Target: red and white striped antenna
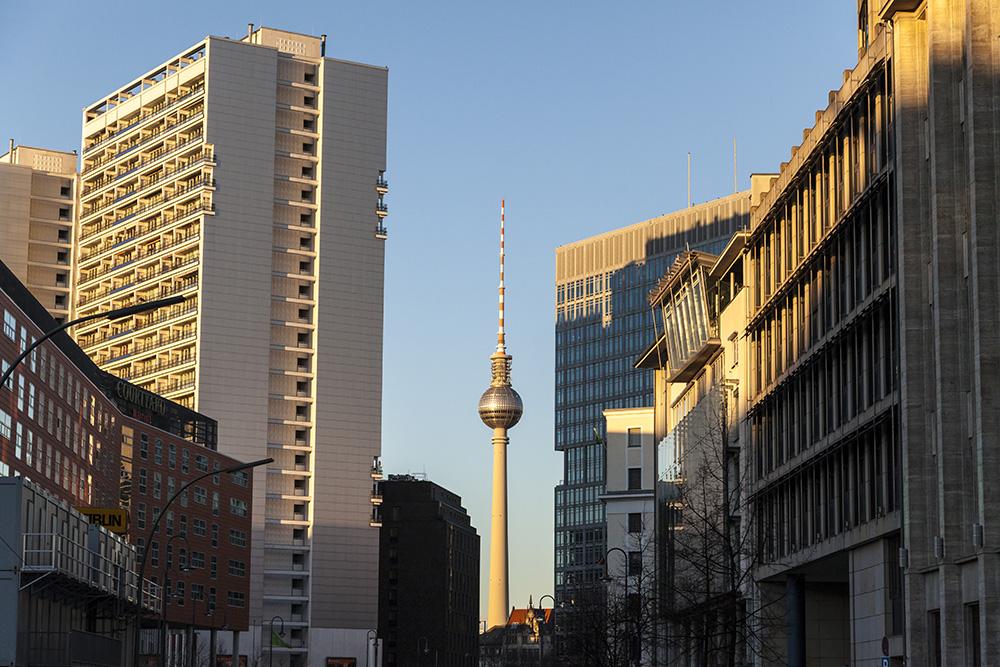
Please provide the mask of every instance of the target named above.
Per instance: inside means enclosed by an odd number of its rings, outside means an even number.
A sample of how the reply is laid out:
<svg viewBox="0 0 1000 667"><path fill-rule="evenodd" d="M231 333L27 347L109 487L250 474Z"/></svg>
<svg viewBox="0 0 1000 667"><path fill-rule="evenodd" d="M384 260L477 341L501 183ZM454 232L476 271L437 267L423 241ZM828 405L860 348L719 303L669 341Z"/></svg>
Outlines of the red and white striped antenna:
<svg viewBox="0 0 1000 667"><path fill-rule="evenodd" d="M504 245L505 223L505 200L502 198L500 213L500 233L499 256L499 280L498 297L499 301L498 318L498 334L497 353L506 353L505 344L504 311L505 307L504 265L505 255Z"/></svg>

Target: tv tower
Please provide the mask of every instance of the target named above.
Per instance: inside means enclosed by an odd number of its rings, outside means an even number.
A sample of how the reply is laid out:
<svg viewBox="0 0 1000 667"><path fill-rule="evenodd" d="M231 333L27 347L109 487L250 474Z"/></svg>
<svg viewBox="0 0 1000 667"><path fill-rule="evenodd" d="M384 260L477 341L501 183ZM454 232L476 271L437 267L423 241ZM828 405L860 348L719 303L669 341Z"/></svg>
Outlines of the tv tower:
<svg viewBox="0 0 1000 667"><path fill-rule="evenodd" d="M507 446L509 442L507 431L518 423L523 413L522 399L511 386L510 375L512 357L506 352L504 322L504 217L504 203L502 199L500 220L499 273L499 321L496 350L490 357L492 379L489 387L481 396L478 407L479 415L486 426L492 429L493 462L490 564L488 599L487 628L505 625L509 614L507 515Z"/></svg>

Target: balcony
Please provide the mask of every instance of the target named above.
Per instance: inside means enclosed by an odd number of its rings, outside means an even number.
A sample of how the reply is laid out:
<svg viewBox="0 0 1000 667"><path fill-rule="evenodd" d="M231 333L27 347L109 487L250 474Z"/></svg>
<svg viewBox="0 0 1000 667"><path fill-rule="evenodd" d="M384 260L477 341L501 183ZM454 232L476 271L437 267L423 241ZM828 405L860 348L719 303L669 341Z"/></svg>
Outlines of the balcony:
<svg viewBox="0 0 1000 667"><path fill-rule="evenodd" d="M389 186L387 181L383 175L380 175L376 183L375 190L381 195L387 194L389 190Z"/></svg>
<svg viewBox="0 0 1000 667"><path fill-rule="evenodd" d="M127 209L124 215L89 226L92 223L82 223L82 227L86 226L81 235L81 241L85 241L95 235L150 211L184 198L202 187L211 188L215 186L214 179L208 176L202 176L201 178L188 182L168 195L162 193L143 205Z"/></svg>
<svg viewBox="0 0 1000 667"><path fill-rule="evenodd" d="M136 574L125 568L126 564L111 560L103 553L91 550L84 545L58 533L25 533L23 539L21 573L28 575L40 574L44 576L55 574L61 575L75 582L109 595L122 598L134 603L137 597ZM161 587L147 579L143 579L142 608L154 613L160 613L162 602Z"/></svg>
<svg viewBox="0 0 1000 667"><path fill-rule="evenodd" d="M188 92L170 101L162 101L144 112L140 112L135 118L127 120L130 124L113 131L85 148L84 155L88 154L143 122L177 107L182 102L190 99L204 90L204 83L199 83Z"/></svg>
<svg viewBox="0 0 1000 667"><path fill-rule="evenodd" d="M379 218L385 218L388 214L388 207L383 202L379 202L376 207L376 213Z"/></svg>

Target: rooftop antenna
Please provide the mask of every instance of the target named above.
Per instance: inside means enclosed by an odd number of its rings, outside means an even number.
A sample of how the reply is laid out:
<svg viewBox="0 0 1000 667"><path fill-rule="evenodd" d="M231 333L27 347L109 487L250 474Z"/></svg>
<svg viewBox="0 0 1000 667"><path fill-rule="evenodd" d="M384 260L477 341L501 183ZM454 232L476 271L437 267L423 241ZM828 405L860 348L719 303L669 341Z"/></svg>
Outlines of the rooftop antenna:
<svg viewBox="0 0 1000 667"><path fill-rule="evenodd" d="M735 194L738 190L737 159L737 141L735 135L733 138L733 191Z"/></svg>
<svg viewBox="0 0 1000 667"><path fill-rule="evenodd" d="M689 151L687 154L687 207L692 207L691 192L691 154Z"/></svg>
<svg viewBox="0 0 1000 667"><path fill-rule="evenodd" d="M506 354L505 341L505 329L504 322L505 300L504 268L505 258L504 242L505 234L505 200L501 199L500 224L499 259L498 314L498 324L497 353Z"/></svg>

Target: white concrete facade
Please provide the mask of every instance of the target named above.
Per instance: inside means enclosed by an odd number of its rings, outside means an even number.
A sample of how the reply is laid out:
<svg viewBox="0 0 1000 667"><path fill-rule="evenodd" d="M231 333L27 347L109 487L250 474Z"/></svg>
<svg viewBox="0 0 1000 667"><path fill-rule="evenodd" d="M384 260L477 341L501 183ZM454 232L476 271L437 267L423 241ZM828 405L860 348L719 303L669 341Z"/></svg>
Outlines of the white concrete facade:
<svg viewBox="0 0 1000 667"><path fill-rule="evenodd" d="M286 647L274 647L274 665L326 665L328 657L364 660L367 632L377 627L378 530L372 527L372 470L380 451L383 277L387 69L325 58L325 38L260 27L239 41L212 36L84 111L80 275L74 300L81 311L104 309L155 296L184 292L189 300L164 316L84 327L75 333L82 346L106 369L218 419L220 451L245 461L273 456L274 464L256 469L249 633L242 633L239 650L253 661L269 652L267 622L276 615L284 619ZM225 591L217 592L218 607L225 607Z"/></svg>

